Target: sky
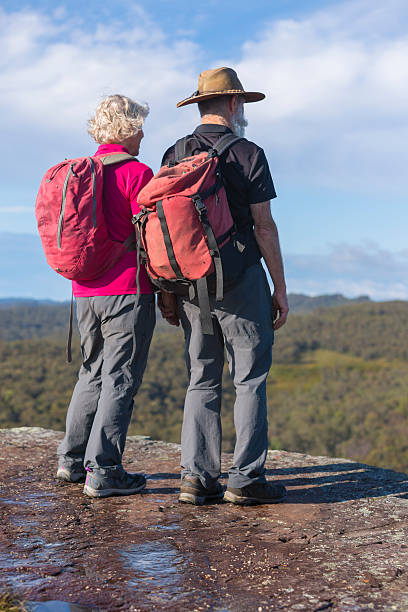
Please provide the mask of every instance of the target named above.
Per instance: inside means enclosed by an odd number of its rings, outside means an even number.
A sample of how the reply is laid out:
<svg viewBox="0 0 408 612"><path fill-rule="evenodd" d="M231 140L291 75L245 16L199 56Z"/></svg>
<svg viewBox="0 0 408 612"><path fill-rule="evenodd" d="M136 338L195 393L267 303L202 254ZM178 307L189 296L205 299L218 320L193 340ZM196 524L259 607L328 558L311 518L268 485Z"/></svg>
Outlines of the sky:
<svg viewBox="0 0 408 612"><path fill-rule="evenodd" d="M97 148L87 133L87 121L103 96L119 92L151 105L139 158L157 171L164 149L199 123L195 105L176 110L176 103L195 91L200 71L224 65L235 68L246 90L266 92L266 100L245 106L248 121L247 136L265 149L278 196L272 203L272 213L278 225L289 292L312 294L342 293L350 297L365 294L376 300L408 299L407 191L408 91L408 2L399 0L377 3L370 0L259 0L255 2L207 0L204 4L183 0L57 2L44 0L21 2L0 0L0 117L3 146L0 157L0 297L17 296L60 299L69 298L69 282L57 276L45 263L36 229L34 204L41 177L48 168L64 158L92 154Z"/></svg>

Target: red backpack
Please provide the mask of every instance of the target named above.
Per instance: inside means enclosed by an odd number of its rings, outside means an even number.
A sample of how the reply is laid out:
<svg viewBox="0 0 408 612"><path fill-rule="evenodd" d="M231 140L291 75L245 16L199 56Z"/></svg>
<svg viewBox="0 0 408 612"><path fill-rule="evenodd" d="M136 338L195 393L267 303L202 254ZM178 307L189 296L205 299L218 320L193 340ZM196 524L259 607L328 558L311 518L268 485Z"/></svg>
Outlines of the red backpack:
<svg viewBox="0 0 408 612"><path fill-rule="evenodd" d="M43 177L36 200L36 215L38 228L47 262L56 272L69 279L79 281L96 279L109 269L129 250L135 247L134 233L123 243L110 239L103 211L103 166L136 159L128 154L121 153L98 157L87 157L65 160L49 169Z"/></svg>
<svg viewBox="0 0 408 612"><path fill-rule="evenodd" d="M219 166L219 157L234 143L241 139L232 134L224 134L209 151L186 157L189 137L176 141L175 161L163 167L138 194L138 202L142 211L132 219L138 230L138 250L142 249L147 272L155 285L168 291L194 299L197 295L200 310L203 333L213 334L208 292L214 292L216 301L223 300L224 284L229 287L243 271L243 245L236 240L237 233L231 214Z"/></svg>

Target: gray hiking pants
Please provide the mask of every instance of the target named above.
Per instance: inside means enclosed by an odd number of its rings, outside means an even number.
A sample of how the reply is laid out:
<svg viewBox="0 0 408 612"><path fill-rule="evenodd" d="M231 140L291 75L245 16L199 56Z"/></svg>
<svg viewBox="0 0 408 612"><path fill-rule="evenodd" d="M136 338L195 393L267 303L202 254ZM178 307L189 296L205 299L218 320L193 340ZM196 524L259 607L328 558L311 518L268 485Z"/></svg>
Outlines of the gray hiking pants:
<svg viewBox="0 0 408 612"><path fill-rule="evenodd" d="M265 463L268 445L267 425L266 380L272 361L273 323L271 292L262 265L257 264L247 269L241 282L225 293L224 299L221 303L210 298L215 336L202 334L198 303L180 299L179 308L186 341L186 361L190 379L185 401L182 435L182 476L194 475L199 477L204 486L210 486L219 477L221 470L221 422L220 418L224 356L225 349L236 392L234 415L236 438L233 466L229 470L229 487L240 488L255 482L265 482Z"/></svg>
<svg viewBox="0 0 408 612"><path fill-rule="evenodd" d="M140 295L136 308L137 295L82 297L77 298L77 314L83 361L68 410L66 422L66 435L58 448L59 464L79 472L86 467L93 469L120 469L129 424L133 408L133 398L142 381L155 322L155 300L153 294Z"/></svg>

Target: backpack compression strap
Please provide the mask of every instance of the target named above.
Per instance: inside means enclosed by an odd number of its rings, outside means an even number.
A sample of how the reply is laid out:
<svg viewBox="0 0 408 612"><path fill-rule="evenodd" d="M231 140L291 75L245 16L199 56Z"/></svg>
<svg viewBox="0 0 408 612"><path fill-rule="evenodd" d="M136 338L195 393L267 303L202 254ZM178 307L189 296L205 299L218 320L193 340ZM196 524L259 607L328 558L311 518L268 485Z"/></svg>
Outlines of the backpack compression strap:
<svg viewBox="0 0 408 612"><path fill-rule="evenodd" d="M207 209L202 200L200 194L192 195L192 199L207 237L208 244L215 268L216 282L216 301L223 301L223 272L220 253L217 241L207 215Z"/></svg>
<svg viewBox="0 0 408 612"><path fill-rule="evenodd" d="M207 237L210 250L215 269L216 287L216 301L222 301L223 297L223 272L221 258L217 242L212 228L207 215L207 209L198 193L192 199ZM208 290L207 277L204 276L196 281L197 296L200 309L200 317L203 334L212 335L214 334Z"/></svg>

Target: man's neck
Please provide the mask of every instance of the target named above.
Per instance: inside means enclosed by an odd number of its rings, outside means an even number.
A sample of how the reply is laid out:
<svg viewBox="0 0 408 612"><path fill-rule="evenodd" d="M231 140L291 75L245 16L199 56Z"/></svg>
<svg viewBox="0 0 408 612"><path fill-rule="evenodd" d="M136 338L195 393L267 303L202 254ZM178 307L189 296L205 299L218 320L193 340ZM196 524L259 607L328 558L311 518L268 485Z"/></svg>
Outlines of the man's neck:
<svg viewBox="0 0 408 612"><path fill-rule="evenodd" d="M214 115L206 114L208 115L204 115L201 119L201 124L213 124L227 126L225 127L231 128L231 126L229 122L228 122L226 118L220 115Z"/></svg>

